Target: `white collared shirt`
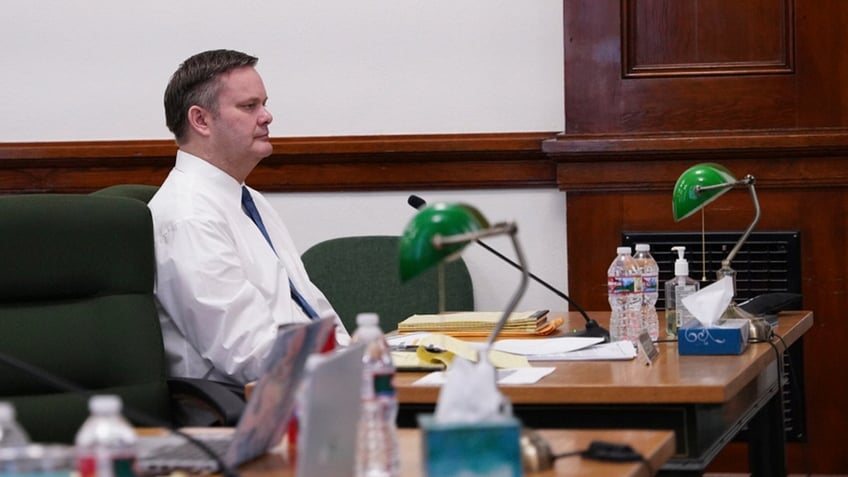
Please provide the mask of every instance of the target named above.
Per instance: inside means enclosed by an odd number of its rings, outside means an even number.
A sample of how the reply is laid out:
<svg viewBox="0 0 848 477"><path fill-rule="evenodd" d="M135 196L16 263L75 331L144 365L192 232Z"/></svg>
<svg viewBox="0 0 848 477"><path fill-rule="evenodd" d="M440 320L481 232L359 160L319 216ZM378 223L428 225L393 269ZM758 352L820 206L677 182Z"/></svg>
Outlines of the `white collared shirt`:
<svg viewBox="0 0 848 477"><path fill-rule="evenodd" d="M309 317L290 296L289 278L319 316L335 315L337 342L347 345L349 334L326 298L310 281L287 229L277 213L259 192L249 189L276 251L271 248L257 227L243 211L241 205L242 184L208 162L179 150L175 166L149 204L153 216L155 249L157 264L156 295L170 376L204 378L240 384L257 380L280 324L310 321Z"/></svg>

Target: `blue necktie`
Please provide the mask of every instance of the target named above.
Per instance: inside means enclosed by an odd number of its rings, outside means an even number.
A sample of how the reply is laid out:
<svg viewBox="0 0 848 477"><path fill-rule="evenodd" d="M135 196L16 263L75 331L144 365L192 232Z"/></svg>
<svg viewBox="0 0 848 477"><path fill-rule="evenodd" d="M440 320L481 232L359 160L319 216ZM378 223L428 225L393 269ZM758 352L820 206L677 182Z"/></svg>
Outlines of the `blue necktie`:
<svg viewBox="0 0 848 477"><path fill-rule="evenodd" d="M243 185L242 190L242 205L245 212L258 228L276 255L276 251L265 227L261 217L257 209L247 188ZM316 319L318 315L296 288L293 282L289 279L290 288L292 297L302 309L311 319Z"/></svg>

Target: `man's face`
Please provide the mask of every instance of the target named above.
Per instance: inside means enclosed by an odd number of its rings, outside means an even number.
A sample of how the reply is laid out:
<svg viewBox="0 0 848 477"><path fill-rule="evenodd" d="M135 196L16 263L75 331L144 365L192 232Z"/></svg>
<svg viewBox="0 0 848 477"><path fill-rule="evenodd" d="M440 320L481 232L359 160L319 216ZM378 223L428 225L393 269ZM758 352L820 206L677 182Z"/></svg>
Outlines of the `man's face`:
<svg viewBox="0 0 848 477"><path fill-rule="evenodd" d="M230 71L221 77L222 86L218 96L218 104L217 111L212 113L209 122L210 139L216 155L225 161L229 170L246 177L256 164L272 153L272 146L269 140L269 125L273 118L265 106L267 97L264 85L258 73L250 66Z"/></svg>

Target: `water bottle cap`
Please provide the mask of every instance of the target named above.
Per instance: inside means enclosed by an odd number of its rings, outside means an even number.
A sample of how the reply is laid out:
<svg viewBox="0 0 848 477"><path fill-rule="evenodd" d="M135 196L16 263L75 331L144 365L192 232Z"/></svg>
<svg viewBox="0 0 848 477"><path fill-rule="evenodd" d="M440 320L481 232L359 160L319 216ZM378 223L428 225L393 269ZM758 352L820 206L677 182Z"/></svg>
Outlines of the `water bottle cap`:
<svg viewBox="0 0 848 477"><path fill-rule="evenodd" d="M358 313L356 320L358 326L377 326L379 323L379 316L375 313Z"/></svg>
<svg viewBox="0 0 848 477"><path fill-rule="evenodd" d="M621 255L622 254L630 255L632 252L630 247L628 246L620 246L622 247L617 247L617 254Z"/></svg>
<svg viewBox="0 0 848 477"><path fill-rule="evenodd" d="M122 402L120 397L116 395L94 395L89 400L89 411L94 414L116 414L120 412L122 407Z"/></svg>
<svg viewBox="0 0 848 477"><path fill-rule="evenodd" d="M0 421L7 422L15 419L16 415L15 410L11 403L3 401L4 402L0 402Z"/></svg>
<svg viewBox="0 0 848 477"><path fill-rule="evenodd" d="M640 243L635 245L635 249L637 252L640 251L650 251L650 244L642 243Z"/></svg>

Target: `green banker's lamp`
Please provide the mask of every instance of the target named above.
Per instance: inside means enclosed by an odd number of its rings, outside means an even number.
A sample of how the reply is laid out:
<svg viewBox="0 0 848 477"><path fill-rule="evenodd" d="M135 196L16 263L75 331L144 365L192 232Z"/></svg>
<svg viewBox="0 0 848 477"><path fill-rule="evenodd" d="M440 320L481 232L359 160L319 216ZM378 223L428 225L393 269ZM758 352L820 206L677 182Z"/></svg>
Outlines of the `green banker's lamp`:
<svg viewBox="0 0 848 477"><path fill-rule="evenodd" d="M755 212L753 220L727 256L721 263L721 267L717 272L717 280L730 276L735 290L736 273L731 266L732 261L751 233L760 218L760 208L755 188L755 177L749 174L738 180L727 168L715 163L702 163L689 168L680 175L674 187L672 205L675 222L689 217L709 204L728 191L737 186L747 186L754 204ZM746 312L731 301L722 316L723 319L732 318L742 318L750 321L749 338L757 340L765 340L771 337L771 327L764 319Z"/></svg>
<svg viewBox="0 0 848 477"><path fill-rule="evenodd" d="M524 255L518 242L517 233L518 229L514 223L503 222L491 225L476 208L465 204L438 203L421 208L405 228L400 240L400 279L405 281L434 266L458 257L468 244L483 238L498 235L509 235L521 270L521 281L503 313L486 341L485 351L491 350L494 342L498 336L526 290L530 274L524 262ZM550 445L533 431L522 428L519 443L521 451L521 460L525 471L540 471L552 468L554 460ZM487 353L482 353L478 363L492 366ZM451 383L450 378L445 386Z"/></svg>
<svg viewBox="0 0 848 477"><path fill-rule="evenodd" d="M525 292L528 284L529 274L521 248L517 239L517 226L513 223L498 223L490 226L488 222L476 208L465 204L436 203L422 208L412 219L405 229L400 242L400 270L401 280L405 281L434 266L458 257L467 245L482 238L498 235L508 235L511 239L522 274L519 285L488 338L485 349L489 350ZM554 460L553 453L548 443L536 433L527 429L522 429L520 440L521 458L525 471L540 471L552 468ZM487 353L481 353L480 364L485 363L490 366Z"/></svg>
<svg viewBox="0 0 848 477"><path fill-rule="evenodd" d="M401 280L405 281L434 266L457 257L461 254L466 245L479 239L497 235L508 235L512 241L522 273L519 286L487 340L486 345L489 350L526 289L529 274L524 263L524 257L517 239L517 226L513 223L498 223L490 226L488 222L476 208L465 204L437 203L423 208L414 216L405 229L400 242L400 272Z"/></svg>

